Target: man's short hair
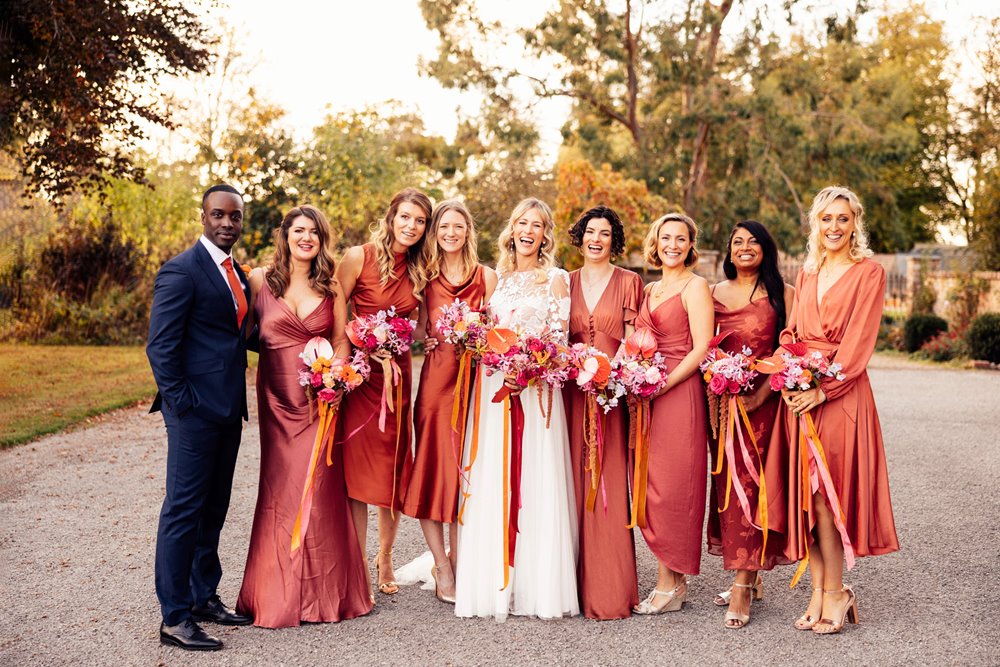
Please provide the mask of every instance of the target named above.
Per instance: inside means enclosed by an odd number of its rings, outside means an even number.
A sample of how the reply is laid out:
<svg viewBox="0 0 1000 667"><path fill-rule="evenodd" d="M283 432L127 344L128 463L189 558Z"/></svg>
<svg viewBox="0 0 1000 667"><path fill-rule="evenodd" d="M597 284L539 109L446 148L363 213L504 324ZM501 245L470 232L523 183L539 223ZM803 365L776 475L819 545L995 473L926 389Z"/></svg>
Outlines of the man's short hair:
<svg viewBox="0 0 1000 667"><path fill-rule="evenodd" d="M237 189L230 185L226 184L218 184L210 187L204 192L202 200L202 207L204 208L205 203L210 194L217 192L226 192L234 194L241 198L242 201L243 195Z"/></svg>

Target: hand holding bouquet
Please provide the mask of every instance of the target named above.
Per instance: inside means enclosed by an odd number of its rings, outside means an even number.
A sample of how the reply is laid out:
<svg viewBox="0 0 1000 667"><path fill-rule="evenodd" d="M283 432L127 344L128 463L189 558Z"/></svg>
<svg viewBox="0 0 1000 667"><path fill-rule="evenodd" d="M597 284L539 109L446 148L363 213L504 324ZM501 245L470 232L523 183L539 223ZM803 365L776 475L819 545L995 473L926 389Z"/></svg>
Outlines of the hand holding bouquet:
<svg viewBox="0 0 1000 667"><path fill-rule="evenodd" d="M461 355L468 352L472 358L478 360L488 348L486 337L489 330L495 326L495 317L491 315L485 310L474 310L466 301L456 300L452 303L441 307L439 315L434 326L446 342L455 346L457 354Z"/></svg>
<svg viewBox="0 0 1000 667"><path fill-rule="evenodd" d="M398 356L409 350L414 340L413 334L415 327L415 322L407 318L397 316L394 305L387 310L381 310L374 314L355 318L346 325L346 333L352 344L356 347L375 357L386 356Z"/></svg>
<svg viewBox="0 0 1000 667"><path fill-rule="evenodd" d="M787 390L804 391L819 387L822 378L827 377L841 380L845 379L840 363L829 363L820 351L809 352L806 343L799 342L783 345L779 353L761 362L761 367L764 372L771 372L770 387L776 391Z"/></svg>
<svg viewBox="0 0 1000 667"><path fill-rule="evenodd" d="M587 450L585 470L590 472L591 481L585 503L587 510L594 512L599 485L603 493L605 513L607 511L607 503L602 474L604 446L604 428L598 410L599 404L605 414L617 405L618 395L609 392L613 364L606 354L597 348L580 343L576 343L567 350L571 379L575 379L577 387L585 394L585 410L584 439Z"/></svg>
<svg viewBox="0 0 1000 667"><path fill-rule="evenodd" d="M759 374L756 370L756 362L752 355L752 350L744 345L739 352L729 353L722 348L721 343L733 332L727 331L714 337L709 343L709 348L704 359L699 366L706 384L706 393L708 394L709 420L715 438L721 427L728 419L727 414L731 401L722 399L729 396L743 396L753 391L754 382Z"/></svg>

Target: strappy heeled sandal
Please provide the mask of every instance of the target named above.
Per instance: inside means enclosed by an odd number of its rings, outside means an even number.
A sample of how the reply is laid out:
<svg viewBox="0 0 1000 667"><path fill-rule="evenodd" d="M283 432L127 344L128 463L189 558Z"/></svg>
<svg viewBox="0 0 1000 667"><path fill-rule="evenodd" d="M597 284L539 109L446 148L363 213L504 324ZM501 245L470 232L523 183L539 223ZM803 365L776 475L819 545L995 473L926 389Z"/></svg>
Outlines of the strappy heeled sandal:
<svg viewBox="0 0 1000 667"><path fill-rule="evenodd" d="M725 615L724 626L731 629L739 629L745 627L749 622L750 618L750 614L741 614L731 611L727 611ZM750 589L756 591L759 581L752 584L745 584L733 583L733 588ZM756 594L752 593L750 599L750 606L752 606L752 601L756 598Z"/></svg>
<svg viewBox="0 0 1000 667"><path fill-rule="evenodd" d="M451 604L455 604L455 595L447 596L441 593L438 583L438 579L437 575L441 566L436 565L431 568L431 574L435 584L435 595L437 599L445 603Z"/></svg>
<svg viewBox="0 0 1000 667"><path fill-rule="evenodd" d="M399 588L398 583L393 580L385 582L379 582L377 585L380 592L386 595L393 595L399 592ZM391 559L392 553L391 549L384 552L380 549L376 552L375 561L375 567L377 580L380 575L380 569L379 558L384 553Z"/></svg>
<svg viewBox="0 0 1000 667"><path fill-rule="evenodd" d="M686 599L687 591L686 585L687 583L686 578L682 577L680 582L671 591L662 591L654 588L647 598L642 601L632 609L634 613L644 615L655 615L667 612L679 611L682 607ZM667 596L668 600L665 604L659 607L653 604L653 600L658 595ZM684 588L683 593L677 593L683 586Z"/></svg>
<svg viewBox="0 0 1000 667"><path fill-rule="evenodd" d="M758 571L753 585L752 596L753 601L759 601L763 600L763 581L761 573ZM713 600L714 604L721 607L728 606L731 598L731 588L725 591L718 593Z"/></svg>
<svg viewBox="0 0 1000 667"><path fill-rule="evenodd" d="M844 585L840 591L834 590L833 591L823 590L824 594L834 594L843 592L847 593L846 603L844 604L842 612L837 620L832 620L827 618L823 618L815 624L811 629L814 633L823 635L830 634L837 634L843 629L845 622L850 622L855 624L859 623L857 604L857 596L849 586Z"/></svg>
<svg viewBox="0 0 1000 667"><path fill-rule="evenodd" d="M813 627L820 620L817 618L813 618L809 613L807 608L807 611L795 621L793 625L796 629L804 631L811 630ZM822 587L815 587L811 590L815 593L817 591L823 592Z"/></svg>

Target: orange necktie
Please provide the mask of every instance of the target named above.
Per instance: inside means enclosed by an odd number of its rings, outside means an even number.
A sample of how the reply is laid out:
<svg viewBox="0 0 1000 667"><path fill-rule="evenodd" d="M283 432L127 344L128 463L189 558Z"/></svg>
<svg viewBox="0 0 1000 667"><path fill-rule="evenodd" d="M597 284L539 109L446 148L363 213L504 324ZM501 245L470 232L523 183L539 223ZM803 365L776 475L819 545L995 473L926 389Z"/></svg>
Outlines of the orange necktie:
<svg viewBox="0 0 1000 667"><path fill-rule="evenodd" d="M227 278L232 291L236 300L237 310L237 322L239 328L242 324L243 320L248 311L248 306L243 288L235 273L231 257L227 257L222 263L226 270Z"/></svg>

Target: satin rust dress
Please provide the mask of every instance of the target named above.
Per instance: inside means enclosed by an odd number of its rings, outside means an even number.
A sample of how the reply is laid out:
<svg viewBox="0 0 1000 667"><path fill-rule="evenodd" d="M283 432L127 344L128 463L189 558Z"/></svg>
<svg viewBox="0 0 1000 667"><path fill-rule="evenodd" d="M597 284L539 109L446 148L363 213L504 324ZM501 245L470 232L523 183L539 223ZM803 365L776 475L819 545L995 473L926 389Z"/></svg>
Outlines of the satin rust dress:
<svg viewBox="0 0 1000 667"><path fill-rule="evenodd" d="M304 622L334 622L367 614L371 609L366 563L362 557L346 494L339 447L330 468L323 463L317 467L311 513L301 547L291 553L291 536L318 428L318 420L309 418L310 407L304 389L298 384L298 371L304 367L299 357L307 341L315 336L331 338L333 322L332 303L329 297L301 321L286 303L273 296L265 283L253 305L260 332L260 352L257 381L261 458L259 489L244 577L236 607L239 612L252 615L256 626L273 628L297 626Z"/></svg>
<svg viewBox="0 0 1000 667"><path fill-rule="evenodd" d="M706 503L707 453L708 440L707 401L700 373L696 373L652 401L646 514L647 524L642 533L651 551L661 563L678 573L697 575L700 570L701 541ZM650 310L648 297L644 300L635 324L637 328L650 328L655 336L658 350L665 358L669 372L694 348L688 318L681 296L683 290Z"/></svg>
<svg viewBox="0 0 1000 667"><path fill-rule="evenodd" d="M579 530L578 588L581 610L586 617L603 620L629 617L638 600L635 548L632 531L626 528L630 515L628 476L627 411L624 406L611 410L604 418L604 448L601 483L594 512L587 511L585 503L591 484L591 473L585 469L587 453L584 434L586 419L585 395L571 381L563 390L566 409ZM593 312L588 311L578 270L570 273L570 344L582 343L596 347L613 359L625 334L625 326L632 323L637 315L642 297L642 281L636 273L614 266L614 271Z"/></svg>
<svg viewBox="0 0 1000 667"><path fill-rule="evenodd" d="M826 292L820 304L817 298L818 273L800 272L796 284L796 303L787 327L780 336L783 344L796 339L841 365L845 380L826 378L820 383L827 400L811 411L839 503L845 515L844 524L855 556L888 554L899 549L892 511L883 441L872 389L866 369L874 349L881 319L886 278L883 267L867 258L849 268ZM782 401L773 434L766 465L766 481L769 491L768 510L776 529L785 534L785 557L800 561L806 554L807 541L813 542L810 532L815 523L802 504L803 486L800 472L799 421Z"/></svg>
<svg viewBox="0 0 1000 667"><path fill-rule="evenodd" d="M477 310L483 305L486 290L484 268L480 265L460 285L452 285L442 274L428 284L424 292L424 302L428 313L426 333L438 339L438 345L425 356L414 406L415 453L403 508L404 514L419 519L427 519L450 524L456 520L459 492L459 470L461 463L461 435L454 433L451 426L454 392L459 370L459 359L454 346L444 341L435 326L441 307L452 303L458 298Z"/></svg>
<svg viewBox="0 0 1000 667"><path fill-rule="evenodd" d="M411 355L409 351L395 358L402 372L402 405L395 406L400 418L400 432L397 440L397 413L387 413L384 432L379 430L379 417L383 387L383 372L380 364L371 362L371 376L366 382L345 396L338 425L338 441L346 438L343 445L344 467L348 496L353 500L401 511L407 486L406 474L411 465L411 392L412 372ZM409 317L419 304L407 272L406 254L402 253L395 256L394 272L397 278L381 285L373 243L364 244L364 262L353 291L349 297L353 317L371 315L395 306L397 316Z"/></svg>
<svg viewBox="0 0 1000 667"><path fill-rule="evenodd" d="M725 498L727 461L719 475L712 476L708 509L707 545L710 554L723 557L724 570L770 570L778 561L782 543L780 535L771 533L768 538L767 553L762 564L763 533L748 522L734 492L730 490L730 500L726 511L721 511ZM771 356L777 347L777 314L766 297L757 299L742 307L731 310L718 300L713 299L716 326L720 332L733 331L722 343L723 350L732 353L741 351L744 345L750 348L754 357L761 358ZM760 460L766 460L766 453L780 400L780 393L768 391L768 397L760 407L747 414L757 442L759 458L748 442L748 448L752 464L759 470ZM751 510L755 511L758 505L758 489L743 461L742 456L736 456L736 470L747 494ZM718 445L711 445L713 471L717 464ZM755 388L768 383L768 376L760 374L755 381ZM765 492L770 492L765 477Z"/></svg>

